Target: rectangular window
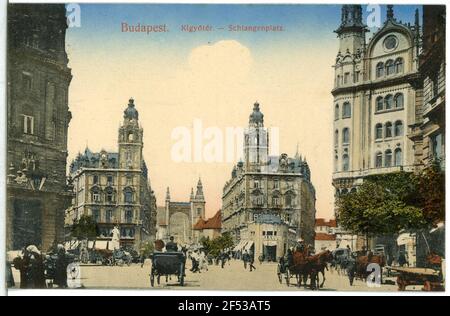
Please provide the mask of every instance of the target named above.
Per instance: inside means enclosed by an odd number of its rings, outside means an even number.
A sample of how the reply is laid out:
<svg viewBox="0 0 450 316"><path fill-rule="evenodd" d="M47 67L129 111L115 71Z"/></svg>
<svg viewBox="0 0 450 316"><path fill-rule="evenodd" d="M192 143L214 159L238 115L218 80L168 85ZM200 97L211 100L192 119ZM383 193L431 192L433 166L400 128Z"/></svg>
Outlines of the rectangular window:
<svg viewBox="0 0 450 316"><path fill-rule="evenodd" d="M106 221L107 223L111 223L113 218L113 211L111 210L106 210Z"/></svg>
<svg viewBox="0 0 450 316"><path fill-rule="evenodd" d="M93 220L97 223L100 222L100 210L98 209L93 209L92 212L92 216Z"/></svg>
<svg viewBox="0 0 450 316"><path fill-rule="evenodd" d="M348 72L344 74L344 84L348 84L349 83L350 73Z"/></svg>
<svg viewBox="0 0 450 316"><path fill-rule="evenodd" d="M434 135L430 138L431 142L431 144L432 154L434 159L438 159L442 158L442 134L438 134Z"/></svg>
<svg viewBox="0 0 450 316"><path fill-rule="evenodd" d="M360 72L358 71L356 71L354 75L354 81L355 83L359 82L359 78Z"/></svg>
<svg viewBox="0 0 450 316"><path fill-rule="evenodd" d="M94 175L93 178L93 182L94 184L98 184L99 178L99 176L98 175Z"/></svg>
<svg viewBox="0 0 450 316"><path fill-rule="evenodd" d="M126 210L125 215L125 219L126 223L132 223L133 219L133 211L131 210Z"/></svg>
<svg viewBox="0 0 450 316"><path fill-rule="evenodd" d="M93 195L93 201L96 202L100 202L100 196L99 192L94 192Z"/></svg>
<svg viewBox="0 0 450 316"><path fill-rule="evenodd" d="M32 78L30 74L28 74L22 73L22 86L25 91L30 91L32 87Z"/></svg>
<svg viewBox="0 0 450 316"><path fill-rule="evenodd" d="M33 135L34 133L34 117L32 116L27 115L23 115L23 133Z"/></svg>
<svg viewBox="0 0 450 316"><path fill-rule="evenodd" d="M112 185L113 183L113 176L109 176L111 175L107 176L107 181L108 185Z"/></svg>
<svg viewBox="0 0 450 316"><path fill-rule="evenodd" d="M274 189L279 189L279 181L278 180L274 180Z"/></svg>

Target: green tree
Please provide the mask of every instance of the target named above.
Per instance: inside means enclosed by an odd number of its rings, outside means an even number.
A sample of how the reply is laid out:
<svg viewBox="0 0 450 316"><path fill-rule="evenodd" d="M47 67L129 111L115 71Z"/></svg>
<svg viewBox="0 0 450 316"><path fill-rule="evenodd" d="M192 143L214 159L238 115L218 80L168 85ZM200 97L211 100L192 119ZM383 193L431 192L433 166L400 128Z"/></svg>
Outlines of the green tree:
<svg viewBox="0 0 450 316"><path fill-rule="evenodd" d="M396 233L403 229L420 229L426 227L428 223L421 208L420 199L417 188L418 181L414 175L406 172L400 172L366 178L363 183L356 192L352 192L341 196L338 200L338 218L339 222L345 229L357 234L362 234L368 237L381 234L391 234Z"/></svg>
<svg viewBox="0 0 450 316"><path fill-rule="evenodd" d="M72 237L74 237L78 239L94 239L97 237L98 233L98 226L95 220L90 216L86 215L82 215L79 220L75 220L72 226L71 233Z"/></svg>

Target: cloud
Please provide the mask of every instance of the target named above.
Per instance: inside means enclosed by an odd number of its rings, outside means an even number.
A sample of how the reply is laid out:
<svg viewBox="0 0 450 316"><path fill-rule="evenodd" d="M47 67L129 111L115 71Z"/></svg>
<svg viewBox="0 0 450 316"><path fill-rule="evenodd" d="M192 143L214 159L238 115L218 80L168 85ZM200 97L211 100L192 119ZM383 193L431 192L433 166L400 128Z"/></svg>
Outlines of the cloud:
<svg viewBox="0 0 450 316"><path fill-rule="evenodd" d="M212 44L198 46L191 51L188 61L189 67L192 77L213 83L220 82L224 84L233 83L239 83L249 75L253 61L250 50L239 42L235 40L222 40Z"/></svg>

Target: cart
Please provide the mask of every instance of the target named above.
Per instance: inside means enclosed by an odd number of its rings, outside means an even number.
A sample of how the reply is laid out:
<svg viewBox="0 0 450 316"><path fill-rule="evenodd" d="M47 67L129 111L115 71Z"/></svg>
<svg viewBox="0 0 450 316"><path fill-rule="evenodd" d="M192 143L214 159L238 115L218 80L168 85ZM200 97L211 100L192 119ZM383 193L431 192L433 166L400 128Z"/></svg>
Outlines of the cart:
<svg viewBox="0 0 450 316"><path fill-rule="evenodd" d="M169 276L176 275L180 285L184 287L185 267L186 258L183 252L155 252L151 257L152 264L150 276L150 283L153 288L156 279L158 285L160 284L160 280L161 276L165 276L167 283Z"/></svg>
<svg viewBox="0 0 450 316"><path fill-rule="evenodd" d="M437 270L429 268L402 267L401 267L389 267L388 269L397 273L398 273L397 279L398 291L405 291L407 286L414 285L423 285L422 291L444 291L444 288L442 280L442 274Z"/></svg>

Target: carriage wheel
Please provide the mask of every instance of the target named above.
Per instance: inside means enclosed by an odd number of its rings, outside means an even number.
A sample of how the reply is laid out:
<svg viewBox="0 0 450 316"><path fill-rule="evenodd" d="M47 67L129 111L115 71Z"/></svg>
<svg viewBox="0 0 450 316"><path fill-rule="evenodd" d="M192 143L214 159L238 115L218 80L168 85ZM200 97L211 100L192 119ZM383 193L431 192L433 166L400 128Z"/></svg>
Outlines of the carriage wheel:
<svg viewBox="0 0 450 316"><path fill-rule="evenodd" d="M154 282L155 278L153 270L150 276L150 278L151 286L154 287Z"/></svg>

